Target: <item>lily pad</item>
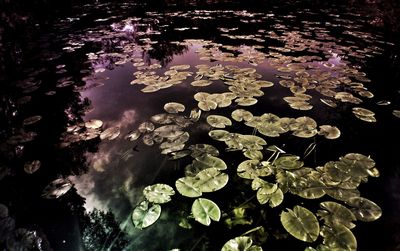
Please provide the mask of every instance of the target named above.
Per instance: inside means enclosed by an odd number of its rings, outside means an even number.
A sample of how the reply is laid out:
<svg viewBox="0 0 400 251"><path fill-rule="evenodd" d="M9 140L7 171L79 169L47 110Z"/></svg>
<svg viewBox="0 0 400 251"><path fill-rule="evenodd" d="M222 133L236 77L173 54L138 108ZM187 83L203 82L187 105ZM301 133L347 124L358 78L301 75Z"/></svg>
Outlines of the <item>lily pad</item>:
<svg viewBox="0 0 400 251"><path fill-rule="evenodd" d="M251 238L246 236L241 236L230 240L224 244L224 245L221 250L222 251L262 251L262 249L261 247L256 245L252 245L253 242Z"/></svg>
<svg viewBox="0 0 400 251"><path fill-rule="evenodd" d="M274 161L274 165L278 168L284 169L287 170L292 170L301 168L304 164L301 160L300 162L300 158L299 156L291 155L285 155L280 157Z"/></svg>
<svg viewBox="0 0 400 251"><path fill-rule="evenodd" d="M103 124L104 123L100 120L96 119L92 119L86 122L85 123L85 127L88 128L92 129L96 129L100 128Z"/></svg>
<svg viewBox="0 0 400 251"><path fill-rule="evenodd" d="M208 226L211 224L211 220L215 221L219 221L221 216L221 212L217 204L212 201L208 199L203 198L199 198L194 201L194 202L191 209L193 216L195 220L204 225Z"/></svg>
<svg viewBox="0 0 400 251"><path fill-rule="evenodd" d="M320 229L318 221L316 217L312 212L305 208L300 206L295 206L293 210L287 208L288 212L282 212L280 218L281 222L283 226L286 230L288 232L293 236L298 239L307 242L314 242L318 238Z"/></svg>
<svg viewBox="0 0 400 251"><path fill-rule="evenodd" d="M253 116L254 115L250 112L243 109L235 109L231 114L231 116L234 120L239 122L243 120L245 121L249 121Z"/></svg>
<svg viewBox="0 0 400 251"><path fill-rule="evenodd" d="M185 106L183 104L175 102L169 102L171 103L166 103L164 106L164 110L169 113L175 114L176 113L183 112L185 110Z"/></svg>
<svg viewBox="0 0 400 251"><path fill-rule="evenodd" d="M338 223L343 225L350 229L355 227L355 224L353 223L352 222L357 220L355 216L351 211L351 210L340 204L332 201L326 201L328 202L324 202L320 203L321 208L325 209L323 210L319 210L317 214L320 218L324 220L326 226L333 226L334 223Z"/></svg>
<svg viewBox="0 0 400 251"><path fill-rule="evenodd" d="M323 125L319 126L320 129L318 133L319 135L323 135L325 138L330 139L335 139L340 137L341 133L339 129L337 127L329 125Z"/></svg>
<svg viewBox="0 0 400 251"><path fill-rule="evenodd" d="M179 193L184 196L189 197L198 197L202 195L202 193L197 185L198 180L194 177L184 177L179 179L175 182L175 184L176 188Z"/></svg>
<svg viewBox="0 0 400 251"><path fill-rule="evenodd" d="M200 172L194 177L198 180L196 184L196 188L197 186L201 192L213 192L222 189L228 182L229 176L226 174L219 171L218 169L214 168L208 168Z"/></svg>
<svg viewBox="0 0 400 251"><path fill-rule="evenodd" d="M355 237L351 231L343 225L335 223L331 226L323 226L321 232L321 236L325 237L323 243L327 246L328 250L334 250L353 251L357 250L357 242Z"/></svg>
<svg viewBox="0 0 400 251"><path fill-rule="evenodd" d="M359 197L353 197L353 198L348 199L347 204L354 208L350 209L354 214L358 220L367 222L374 221L381 217L382 213L382 210L378 205L371 201L365 198Z"/></svg>
<svg viewBox="0 0 400 251"><path fill-rule="evenodd" d="M38 170L41 166L41 162L38 160L33 160L35 161L25 163L24 167L24 171L29 174L32 174Z"/></svg>
<svg viewBox="0 0 400 251"><path fill-rule="evenodd" d="M103 131L100 135L100 139L105 140L105 139L112 140L117 138L120 134L120 127L110 127Z"/></svg>
<svg viewBox="0 0 400 251"><path fill-rule="evenodd" d="M149 202L160 204L165 203L171 201L171 196L175 194L175 192L171 186L164 184L153 184L155 185L148 186L144 188L143 193L146 198Z"/></svg>
<svg viewBox="0 0 400 251"><path fill-rule="evenodd" d="M231 126L232 124L231 120L228 118L224 116L216 115L209 115L206 120L207 120L207 123L213 127L218 128L224 128L227 126Z"/></svg>
<svg viewBox="0 0 400 251"><path fill-rule="evenodd" d="M42 193L42 197L46 198L47 199L54 199L58 198L63 195L67 193L72 187L73 186L71 182L67 179L60 178L53 181L45 187Z"/></svg>
<svg viewBox="0 0 400 251"><path fill-rule="evenodd" d="M133 223L136 228L141 229L148 227L153 224L157 221L161 214L161 206L158 204L151 205L148 201L143 201L133 210L131 218Z"/></svg>

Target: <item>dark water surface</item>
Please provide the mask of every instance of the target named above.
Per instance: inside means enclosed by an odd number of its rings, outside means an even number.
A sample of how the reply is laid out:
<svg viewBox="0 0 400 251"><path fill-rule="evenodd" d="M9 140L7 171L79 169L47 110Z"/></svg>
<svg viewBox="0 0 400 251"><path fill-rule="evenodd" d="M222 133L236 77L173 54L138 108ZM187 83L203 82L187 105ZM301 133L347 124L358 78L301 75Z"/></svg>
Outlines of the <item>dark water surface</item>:
<svg viewBox="0 0 400 251"><path fill-rule="evenodd" d="M354 250L351 231L338 222L346 231L339 244L326 237L327 228L332 227L333 235L339 235L338 229L318 217L322 233L315 242L309 243L296 239L285 230L280 221L281 213L300 205L315 214L321 209L319 202L333 201L348 207L357 215L356 227L351 230L357 240L357 250L398 250L400 246L400 200L399 177L400 103L398 45L382 30L373 26L367 17L340 6L318 9L302 9L274 6L246 10L236 5L233 9L198 8L194 5L184 11L175 6L158 11L134 4L101 4L75 7L73 15L58 18L53 24L34 24L25 36L16 32L14 45L6 44L14 52L4 59L6 72L1 90L0 130L0 250L219 250L229 240L244 234L264 250L303 250L308 247L324 250ZM271 175L263 179L284 190L283 173L290 188L285 194L283 201L274 207L259 203L251 186L252 180L236 174L238 165L247 159L243 154L248 148L241 143L234 146L212 139L208 133L214 129L207 121L208 115L223 115L233 123L222 130L245 135L255 135L293 155L299 156L306 166L320 170L329 161L335 161L349 153L362 153L366 162L374 160L379 173L362 165L361 175L351 168L339 174L337 169L331 171L330 178L340 178L341 185L327 184L326 176L309 173L302 177L293 170L276 167ZM175 181L184 176L196 153L193 149L194 144L210 144L219 150L218 157L226 163L228 169L219 171L229 176L228 184L218 191L200 196L215 201L221 211L221 219L207 227L196 221L191 213L192 204L196 198L185 197L176 189ZM161 205L162 214L154 224L142 230L134 227L131 217L133 211L144 199L143 188L158 183L167 184L175 190L172 201ZM257 116L267 113L294 119L305 116L319 125L292 125L272 138L271 128L261 124L255 129L231 118L231 112L242 108ZM369 208L368 200L360 210L350 202L353 197L363 197L376 203L382 210L382 216L373 221L380 213L376 207ZM340 137L329 139L323 136L321 125L330 125L340 130ZM184 112L167 114L163 106L171 101L185 105ZM170 131L150 128L137 132L144 121L157 128L169 124L175 125ZM190 154L178 160L169 160L173 152ZM272 153L264 146L259 149L267 161ZM157 122L152 115L163 114L169 121ZM257 80L271 81L274 86L257 86ZM196 79L211 82L204 86L192 86ZM297 137L295 130L305 130L309 136ZM191 111L202 111L198 120L190 116ZM298 97L291 106L283 97ZM234 214L238 208L247 213L241 218ZM127 138L133 131L141 135L134 140ZM305 183L311 191L300 196ZM182 228L182 222L190 223L191 229ZM191 137L182 140L183 131ZM261 250L255 249L225 249L227 250Z"/></svg>

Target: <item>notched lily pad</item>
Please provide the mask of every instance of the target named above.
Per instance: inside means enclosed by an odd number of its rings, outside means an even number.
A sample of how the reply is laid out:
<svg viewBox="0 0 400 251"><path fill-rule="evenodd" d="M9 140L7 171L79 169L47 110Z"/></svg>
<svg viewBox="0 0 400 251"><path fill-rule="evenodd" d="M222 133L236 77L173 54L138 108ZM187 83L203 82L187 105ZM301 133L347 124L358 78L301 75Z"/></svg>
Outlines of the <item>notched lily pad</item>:
<svg viewBox="0 0 400 251"><path fill-rule="evenodd" d="M133 223L136 228L141 229L148 227L153 224L157 221L161 214L161 206L157 204L151 204L147 201L143 201L133 210L131 218Z"/></svg>
<svg viewBox="0 0 400 251"><path fill-rule="evenodd" d="M256 245L253 245L252 246L253 242L251 238L246 236L241 236L230 240L224 244L224 245L221 250L222 251L262 251L262 249L261 247Z"/></svg>
<svg viewBox="0 0 400 251"><path fill-rule="evenodd" d="M175 114L176 113L183 112L185 110L185 106L183 104L175 102L169 102L171 103L166 103L164 106L164 110L169 113Z"/></svg>
<svg viewBox="0 0 400 251"><path fill-rule="evenodd" d="M143 193L146 198L149 202L160 204L169 202L171 200L171 196L175 194L175 192L171 186L164 184L153 184L155 185L151 185L144 188Z"/></svg>
<svg viewBox="0 0 400 251"><path fill-rule="evenodd" d="M215 221L219 221L221 216L221 212L217 204L212 201L208 199L203 198L199 198L194 201L194 202L191 209L193 216L195 220L204 225L208 226L211 224L211 220Z"/></svg>
<svg viewBox="0 0 400 251"><path fill-rule="evenodd" d="M208 124L212 126L212 127L219 128L224 128L227 126L231 126L232 124L231 120L228 118L224 116L218 115L209 115L206 120Z"/></svg>

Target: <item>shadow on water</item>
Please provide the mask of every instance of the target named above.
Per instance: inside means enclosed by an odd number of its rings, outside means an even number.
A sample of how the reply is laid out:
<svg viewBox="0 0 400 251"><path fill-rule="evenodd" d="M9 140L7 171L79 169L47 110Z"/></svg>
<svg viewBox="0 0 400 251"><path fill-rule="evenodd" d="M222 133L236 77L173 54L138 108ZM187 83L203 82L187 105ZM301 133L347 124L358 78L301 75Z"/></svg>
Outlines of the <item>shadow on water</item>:
<svg viewBox="0 0 400 251"><path fill-rule="evenodd" d="M221 93L227 90L224 86L214 84L205 88L194 88L187 83L146 94L141 93L142 85L128 85L134 78L132 74L143 65L161 64L153 70L160 75L172 65L189 64L193 66L204 63L215 66L219 61L214 59L209 62L199 59L198 52L201 48L214 48L211 44L180 43L186 39L208 40L227 47L222 49L237 56L241 54L234 46L266 46L258 50L264 53L283 53L294 57L306 55L322 58L321 61L344 62L366 73L373 83L367 87L375 95L374 99L365 101L362 106L375 111L378 123L368 124L355 118L351 112L353 105L343 103L334 111L318 102L321 95L316 92L312 102L314 109L300 113L289 108L281 98L290 94L287 89L275 86L272 92L258 101L257 107L248 107L253 114L271 113L293 117L304 115L315 118L319 124L333 124L342 130L342 136L333 143L319 138L303 140L287 135L280 138L267 138L269 144L274 144L290 152L301 156L309 144L316 140L317 152L305 163L317 166L351 152L360 152L372 156L381 172L381 177L371 179L360 187L360 192L383 208L382 219L369 223L357 222L356 234L359 250L397 250L400 242L398 210L400 206L398 145L400 137L398 130L399 120L392 115L392 110L400 106L398 46L391 35L381 28L376 39L368 37L377 27L389 21L374 19L376 23L369 23L371 17L347 13L335 14L336 7L329 6L321 11L306 9L297 13L300 2L287 3L284 8L249 1L245 6L250 12L240 12L236 16L229 12L196 12L195 9L243 9L243 4L233 1L149 1L145 4L101 2L76 5L75 1L64 1L65 6L51 6L52 2L34 1L25 6L21 3L6 1L7 8L1 10L0 49L0 150L0 249L9 250L165 250L179 247L183 250L218 250L228 240L243 233L246 227L235 227L228 232L222 223L210 228L195 226L189 231L177 226L177 220L185 216L182 209L189 211L192 200L180 198L164 207L162 216L154 226L142 231L133 227L130 218L131 211L143 200L142 190L146 186L156 183L170 183L180 177L189 160L168 161L156 147L150 148L141 142L131 142L124 139L127 134L155 114L162 113L165 102L182 102L189 111L197 106L192 96L200 91ZM288 236L275 216L279 214L279 210L257 220L271 225L265 228L269 234L267 240L256 239L267 250L286 250L309 246L295 240L288 241ZM330 40L322 35L328 31L335 38L332 50L338 45L353 49L345 52L341 49L326 58L324 52L317 50L284 52L278 49L318 37L319 41ZM231 208L254 194L247 183L237 187L230 185L224 191L208 197L221 202L221 207ZM226 147L210 139L206 133L209 127L206 123L194 123L189 126L192 134L189 143L210 143L222 150ZM239 67L255 67L263 77L277 83L279 79L269 64L261 63L256 66L247 61L238 63ZM118 126L121 135L115 140L100 140L101 130ZM230 160L229 166L235 170L239 159L235 152L221 152L221 158ZM61 193L54 199L47 199L44 190L57 179L62 185L49 188L51 193ZM289 194L285 206L290 208L305 201ZM85 126L85 121L98 118L103 124L101 128ZM222 109L215 113L229 115L235 107ZM377 106L376 101L391 101L391 106ZM251 134L251 130L242 125L233 128ZM265 40L260 42L260 30L266 30ZM311 209L318 209L318 202L310 202ZM233 180L238 179L235 172L228 171ZM37 159L41 162L37 170L33 169ZM43 11L45 4L55 12ZM263 13L254 18L251 11ZM135 57L143 61L132 62Z"/></svg>

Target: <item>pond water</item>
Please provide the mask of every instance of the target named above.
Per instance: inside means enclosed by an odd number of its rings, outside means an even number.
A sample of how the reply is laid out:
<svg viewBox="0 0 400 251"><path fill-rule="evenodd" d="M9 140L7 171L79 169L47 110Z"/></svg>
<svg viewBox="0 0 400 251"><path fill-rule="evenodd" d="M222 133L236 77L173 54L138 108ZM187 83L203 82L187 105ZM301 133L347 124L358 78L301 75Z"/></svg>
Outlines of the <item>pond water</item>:
<svg viewBox="0 0 400 251"><path fill-rule="evenodd" d="M362 15L339 6L323 9L303 9L270 7L263 9L200 9L195 6L183 11L176 7L152 12L134 4L98 4L76 8L74 15L60 18L53 24L29 35L30 41L22 41L20 46L28 49L18 66L10 72L1 94L0 231L0 247L4 250L342 250L397 250L400 246L399 217L397 213L400 208L399 172L400 108L399 69L397 58L398 45Z"/></svg>

